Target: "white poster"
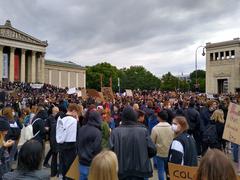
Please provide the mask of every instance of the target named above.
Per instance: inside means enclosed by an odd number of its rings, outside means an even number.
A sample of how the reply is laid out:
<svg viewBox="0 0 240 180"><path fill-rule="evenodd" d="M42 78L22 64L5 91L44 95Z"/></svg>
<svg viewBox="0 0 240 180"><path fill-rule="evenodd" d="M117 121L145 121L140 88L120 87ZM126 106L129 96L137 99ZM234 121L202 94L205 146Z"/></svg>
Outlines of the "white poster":
<svg viewBox="0 0 240 180"><path fill-rule="evenodd" d="M8 54L3 54L3 75L2 73L3 77L2 75L3 78L8 78Z"/></svg>
<svg viewBox="0 0 240 180"><path fill-rule="evenodd" d="M44 84L30 84L30 86L34 89L41 89L42 88Z"/></svg>

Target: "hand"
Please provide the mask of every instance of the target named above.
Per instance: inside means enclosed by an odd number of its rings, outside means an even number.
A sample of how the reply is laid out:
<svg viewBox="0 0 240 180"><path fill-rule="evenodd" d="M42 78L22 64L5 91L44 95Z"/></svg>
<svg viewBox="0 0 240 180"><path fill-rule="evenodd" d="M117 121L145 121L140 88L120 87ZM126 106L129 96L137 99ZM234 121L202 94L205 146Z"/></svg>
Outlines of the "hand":
<svg viewBox="0 0 240 180"><path fill-rule="evenodd" d="M4 141L3 146L7 148L13 146L13 145L15 141L11 140L9 140L5 142Z"/></svg>

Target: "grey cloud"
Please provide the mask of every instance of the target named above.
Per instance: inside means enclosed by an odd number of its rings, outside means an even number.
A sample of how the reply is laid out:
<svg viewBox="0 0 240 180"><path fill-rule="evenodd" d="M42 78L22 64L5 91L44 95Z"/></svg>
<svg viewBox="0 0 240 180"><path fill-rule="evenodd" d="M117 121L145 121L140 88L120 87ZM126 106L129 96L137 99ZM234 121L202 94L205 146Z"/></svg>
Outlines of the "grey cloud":
<svg viewBox="0 0 240 180"><path fill-rule="evenodd" d="M2 24L7 19L11 19L13 26L22 30L38 38L43 40L47 39L49 43L48 52L49 56L61 59L73 58L77 59L76 55L82 58L81 54L87 54L91 51L91 58L96 58L89 62L97 62L99 57L108 56L112 56L115 52L124 55L129 52L138 56L138 53L147 54L170 51L168 52L172 52L181 50L193 44L200 39L210 35L220 29L216 23L239 13L240 1L236 0L173 0L169 1L163 0L127 0L123 1L111 0L70 0L66 1L62 0L53 0L49 1L45 0L12 0L10 1L0 0L0 18ZM162 61L162 56L158 58ZM119 61L117 59L112 62ZM136 63L138 63L135 57ZM84 58L89 59L89 57Z"/></svg>

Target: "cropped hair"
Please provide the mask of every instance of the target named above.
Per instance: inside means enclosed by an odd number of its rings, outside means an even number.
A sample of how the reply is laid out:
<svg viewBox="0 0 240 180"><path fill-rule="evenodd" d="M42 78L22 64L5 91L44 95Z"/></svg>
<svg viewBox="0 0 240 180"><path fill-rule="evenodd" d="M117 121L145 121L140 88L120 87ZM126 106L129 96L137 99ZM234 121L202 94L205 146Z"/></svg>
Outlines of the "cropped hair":
<svg viewBox="0 0 240 180"><path fill-rule="evenodd" d="M25 143L24 143L19 152L18 160L18 164L17 169L23 171L31 171L38 170L41 166L42 158L43 148L41 143L35 140L30 140Z"/></svg>
<svg viewBox="0 0 240 180"><path fill-rule="evenodd" d="M210 180L237 180L237 176L235 171L233 165L230 160L224 153L217 149L208 149L208 150L202 159L196 175L196 180L205 180L203 179Z"/></svg>
<svg viewBox="0 0 240 180"><path fill-rule="evenodd" d="M88 179L91 180L118 180L118 162L117 157L115 153L111 151L103 151L97 155L93 160L90 169Z"/></svg>

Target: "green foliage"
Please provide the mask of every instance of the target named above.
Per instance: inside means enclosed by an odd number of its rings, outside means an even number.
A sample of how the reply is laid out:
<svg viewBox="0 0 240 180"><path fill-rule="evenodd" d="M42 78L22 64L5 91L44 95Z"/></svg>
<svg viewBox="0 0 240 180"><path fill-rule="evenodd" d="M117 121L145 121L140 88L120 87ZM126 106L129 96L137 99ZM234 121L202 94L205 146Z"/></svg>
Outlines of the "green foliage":
<svg viewBox="0 0 240 180"><path fill-rule="evenodd" d="M205 92L205 80L206 72L203 70L197 70L197 81L199 84L199 91L201 92ZM194 72L190 73L190 77L191 83L190 82L191 90L194 91L195 91L196 77L196 71L192 71Z"/></svg>
<svg viewBox="0 0 240 180"><path fill-rule="evenodd" d="M120 79L120 85L122 90L127 89L144 89L148 90L153 89L159 89L160 87L160 79L155 76L150 72L145 69L144 67L140 66L131 66L130 68L126 68L120 69L120 70L108 63L101 63L96 65L88 67L87 68L87 88L93 88L99 90L100 90L100 76L102 73L103 77L103 86L109 86L109 78L112 77L112 81L113 89L114 91L118 91L118 76Z"/></svg>
<svg viewBox="0 0 240 180"><path fill-rule="evenodd" d="M181 83L178 81L180 81L177 77L173 76L169 71L168 73L162 76L161 81L161 90L167 91L172 90L174 90L178 88L178 84Z"/></svg>

